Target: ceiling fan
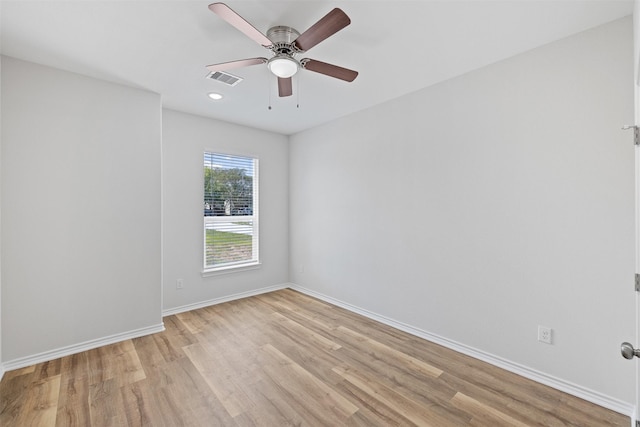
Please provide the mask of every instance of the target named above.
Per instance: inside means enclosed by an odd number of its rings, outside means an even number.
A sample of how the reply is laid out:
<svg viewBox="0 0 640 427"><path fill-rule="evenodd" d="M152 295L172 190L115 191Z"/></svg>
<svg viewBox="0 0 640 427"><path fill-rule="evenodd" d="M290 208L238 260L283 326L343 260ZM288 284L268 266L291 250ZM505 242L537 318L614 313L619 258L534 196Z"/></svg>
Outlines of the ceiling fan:
<svg viewBox="0 0 640 427"><path fill-rule="evenodd" d="M268 68L278 79L278 91L280 98L292 95L292 78L301 68L350 82L357 78L358 72L331 64L307 58L297 60L295 56L305 52L350 24L350 19L341 9L335 8L308 29L301 34L296 30L287 26L275 26L269 29L265 35L258 30L224 3L217 2L209 5L209 9L221 18L242 32L247 36L272 52L273 56L269 59L262 57L252 58L210 65L205 67L211 72L224 71L237 68L266 63Z"/></svg>

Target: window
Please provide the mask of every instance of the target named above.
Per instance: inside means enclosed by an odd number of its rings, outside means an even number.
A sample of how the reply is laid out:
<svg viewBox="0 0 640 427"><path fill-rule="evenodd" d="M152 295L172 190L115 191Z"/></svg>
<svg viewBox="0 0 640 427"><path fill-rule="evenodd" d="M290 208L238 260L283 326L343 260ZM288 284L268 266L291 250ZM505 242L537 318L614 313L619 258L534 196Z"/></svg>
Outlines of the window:
<svg viewBox="0 0 640 427"><path fill-rule="evenodd" d="M204 157L204 272L227 269L258 264L258 159L224 154L205 152Z"/></svg>

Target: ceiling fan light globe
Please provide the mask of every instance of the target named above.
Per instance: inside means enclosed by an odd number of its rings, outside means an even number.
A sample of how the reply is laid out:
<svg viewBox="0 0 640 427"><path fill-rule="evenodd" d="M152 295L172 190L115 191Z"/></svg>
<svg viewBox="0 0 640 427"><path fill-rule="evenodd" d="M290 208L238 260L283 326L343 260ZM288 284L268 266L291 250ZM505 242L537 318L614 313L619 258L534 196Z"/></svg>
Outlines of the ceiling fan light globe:
<svg viewBox="0 0 640 427"><path fill-rule="evenodd" d="M291 77L296 74L299 68L299 63L292 58L287 56L275 56L269 60L267 65L269 69L272 73L278 77L283 78L287 78Z"/></svg>

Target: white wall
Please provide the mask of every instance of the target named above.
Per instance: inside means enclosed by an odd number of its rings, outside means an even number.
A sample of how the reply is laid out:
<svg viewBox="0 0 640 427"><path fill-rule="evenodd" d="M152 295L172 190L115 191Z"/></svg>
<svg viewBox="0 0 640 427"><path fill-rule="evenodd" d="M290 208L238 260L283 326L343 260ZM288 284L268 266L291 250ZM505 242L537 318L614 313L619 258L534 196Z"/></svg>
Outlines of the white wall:
<svg viewBox="0 0 640 427"><path fill-rule="evenodd" d="M161 273L160 204L161 102L159 95L9 58L3 56L2 65L2 237L2 350L5 363L123 334L161 328Z"/></svg>
<svg viewBox="0 0 640 427"><path fill-rule="evenodd" d="M633 23L634 56L634 77L636 85L640 84L640 30L640 23L638 22L640 19L640 0L634 0ZM636 111L638 110L637 105L638 100L636 98Z"/></svg>
<svg viewBox="0 0 640 427"><path fill-rule="evenodd" d="M634 337L634 160L631 136L619 128L633 120L632 18L627 18L554 43L292 137L290 153L290 279L299 286L529 368L625 403L634 403L634 365L620 358L619 343ZM554 345L537 343L537 325L545 325L554 329Z"/></svg>
<svg viewBox="0 0 640 427"><path fill-rule="evenodd" d="M262 288L287 285L288 279L288 140L285 136L164 109L163 116L163 278L163 307L166 312L174 312L212 303L222 298L244 293L251 293ZM206 277L202 276L203 244L203 154L205 150L255 157L259 158L260 236L260 256L262 264L258 269ZM176 290L176 279L184 279L184 289Z"/></svg>
<svg viewBox="0 0 640 427"><path fill-rule="evenodd" d="M0 380L2 379L5 370L3 365L2 340L2 283L1 279L2 275L1 270L1 223L1 208L2 204L1 187L1 168L2 134L2 129L1 122L2 124L1 101L0 103ZM0 56L0 83L2 78L2 56ZM2 99L1 90L1 83L0 86L0 100ZM0 16L2 7L0 3ZM0 23L1 21L1 15L0 17Z"/></svg>

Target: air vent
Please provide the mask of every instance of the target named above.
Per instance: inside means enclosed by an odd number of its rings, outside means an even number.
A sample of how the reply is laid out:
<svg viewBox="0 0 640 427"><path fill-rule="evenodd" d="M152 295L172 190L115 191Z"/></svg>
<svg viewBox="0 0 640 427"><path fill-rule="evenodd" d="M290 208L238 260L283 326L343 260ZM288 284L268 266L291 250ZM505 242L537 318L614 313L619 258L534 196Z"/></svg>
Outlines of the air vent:
<svg viewBox="0 0 640 427"><path fill-rule="evenodd" d="M218 81L230 86L234 86L241 82L243 79L239 77L226 73L220 71L216 71L209 74L207 78Z"/></svg>

